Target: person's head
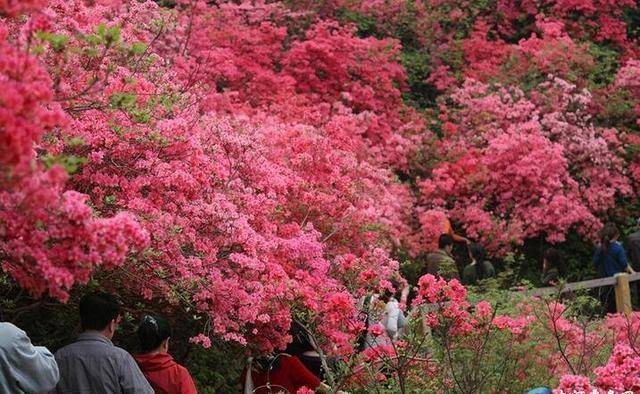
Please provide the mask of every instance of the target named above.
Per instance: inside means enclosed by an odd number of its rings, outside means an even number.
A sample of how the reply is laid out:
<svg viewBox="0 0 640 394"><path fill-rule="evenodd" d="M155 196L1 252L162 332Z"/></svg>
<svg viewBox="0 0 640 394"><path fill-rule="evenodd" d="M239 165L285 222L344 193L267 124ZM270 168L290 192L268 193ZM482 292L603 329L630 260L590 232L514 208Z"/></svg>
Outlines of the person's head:
<svg viewBox="0 0 640 394"><path fill-rule="evenodd" d="M548 248L543 254L543 269L547 270L553 268L559 269L561 257L560 253L557 249L553 248Z"/></svg>
<svg viewBox="0 0 640 394"><path fill-rule="evenodd" d="M453 239L451 235L444 233L446 234L441 234L438 241L438 245L439 249L444 250L448 252L451 252L453 248Z"/></svg>
<svg viewBox="0 0 640 394"><path fill-rule="evenodd" d="M600 245L602 249L606 251L608 247L611 242L617 240L619 235L619 231L614 223L609 222L604 225L599 234L600 238Z"/></svg>
<svg viewBox="0 0 640 394"><path fill-rule="evenodd" d="M470 258L475 264L476 275L478 279L484 279L486 276L484 264L486 257L486 252L484 247L481 243L475 242L469 245L468 249Z"/></svg>
<svg viewBox="0 0 640 394"><path fill-rule="evenodd" d="M393 289L386 289L381 293L379 298L381 301L388 302L392 297L398 299L399 299L401 294L402 288L401 284L396 278L392 278L389 280Z"/></svg>
<svg viewBox="0 0 640 394"><path fill-rule="evenodd" d="M79 308L82 331L101 331L107 338L112 338L119 323L121 318L121 306L120 302L116 296L108 293L101 292L97 293L91 293L84 296L80 301Z"/></svg>
<svg viewBox="0 0 640 394"><path fill-rule="evenodd" d="M140 343L140 347L143 354L155 352L164 353L168 352L168 344L171 333L170 326L166 320L158 316L145 315L142 319L138 328L137 332Z"/></svg>
<svg viewBox="0 0 640 394"><path fill-rule="evenodd" d="M303 353L308 351L312 351L316 350L306 330L298 323L294 322L291 328L290 333L292 337L292 342L286 347L285 353L297 356Z"/></svg>
<svg viewBox="0 0 640 394"><path fill-rule="evenodd" d="M485 260L486 256L486 252L484 247L481 243L475 242L470 244L468 248L469 254L470 259L476 262L481 262Z"/></svg>

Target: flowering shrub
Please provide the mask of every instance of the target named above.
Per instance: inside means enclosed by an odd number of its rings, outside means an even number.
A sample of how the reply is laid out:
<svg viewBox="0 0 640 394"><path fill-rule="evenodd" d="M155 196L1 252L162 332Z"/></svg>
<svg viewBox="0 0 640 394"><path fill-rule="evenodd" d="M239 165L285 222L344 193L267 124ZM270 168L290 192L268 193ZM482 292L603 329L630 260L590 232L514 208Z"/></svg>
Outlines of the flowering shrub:
<svg viewBox="0 0 640 394"><path fill-rule="evenodd" d="M2 83L7 85L0 99L12 112L3 115L11 132L2 136L3 164L14 170L2 193L3 214L2 244L4 269L36 297L45 292L64 301L73 283L86 283L95 267L116 268L117 283L149 300L157 298L193 311L204 321L204 332L192 341L208 346L212 334L265 352L286 346L292 314L301 313L318 330L331 353L347 353L363 324L355 316L356 295L378 287L398 269L390 254L412 230L406 221L413 199L407 186L396 181L388 165L406 168L409 153L417 147L420 118L400 101L405 75L395 59L398 50L393 41L356 38L353 30L330 22L317 22L302 37L289 36L283 24L288 13L276 5L265 7L227 4L217 9L201 3L182 4L173 12L150 1L107 1L94 4L52 0L42 12L9 21L3 35ZM37 173L17 182L18 169L31 172L35 165ZM24 72L16 73L15 64L24 64Z"/></svg>
<svg viewBox="0 0 640 394"><path fill-rule="evenodd" d="M199 329L190 341L208 349L217 340L231 341L259 354L287 346L292 319L303 320L326 353L339 358L349 372L330 380L365 390L396 383L405 392L414 385L436 391L525 390L532 379L559 380L560 389L637 390L638 316L608 318L605 323L575 318L561 304L530 301L505 314L495 302L470 303L460 283L427 276L420 278L408 337L354 356L353 345L366 326L357 308L360 298L392 289L390 278L398 278L398 256L412 256L419 264L423 252L432 251L448 217L468 238L484 242L495 256L512 252L533 238L560 244L575 230L583 239L592 238L607 215L634 212L640 176L638 117L637 7L634 1L421 1L239 2L120 0L0 0L0 265L30 295L67 301L74 286L97 279L98 285L179 310ZM370 335L385 336L379 326L371 326Z"/></svg>
<svg viewBox="0 0 640 394"><path fill-rule="evenodd" d="M621 143L615 130L597 128L590 123L590 116L587 110L591 99L588 93L563 80L552 78L532 91L530 100L520 89L493 86L470 80L451 97L458 107L440 116L450 125L443 140L438 142L436 147L443 160L433 168L431 176L420 183L423 199L428 206L449 210L451 217L463 223L469 236L484 240L493 250L504 250L529 238L544 234L549 242L563 241L567 232L574 227L584 235L592 236L600 224L598 215L615 205L615 196L631 194L629 182L621 169L622 160L616 153L621 149Z"/></svg>

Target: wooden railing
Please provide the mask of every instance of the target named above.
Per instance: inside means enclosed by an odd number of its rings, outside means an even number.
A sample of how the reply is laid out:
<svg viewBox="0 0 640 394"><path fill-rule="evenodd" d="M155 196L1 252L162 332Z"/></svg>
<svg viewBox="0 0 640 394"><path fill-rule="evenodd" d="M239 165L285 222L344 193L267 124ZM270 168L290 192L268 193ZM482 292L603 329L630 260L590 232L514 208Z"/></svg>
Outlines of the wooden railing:
<svg viewBox="0 0 640 394"><path fill-rule="evenodd" d="M590 280L578 282L566 283L560 286L540 288L536 288L518 292L518 294L523 294L533 297L537 297L555 294L559 294L581 290L597 288L607 286L615 286L616 308L619 313L630 313L632 310L630 288L629 283L640 280L640 273L630 274L624 273L620 273L610 277ZM434 304L428 304L423 306L423 310L427 312L435 310L442 305Z"/></svg>
<svg viewBox="0 0 640 394"><path fill-rule="evenodd" d="M615 286L616 307L618 313L628 313L632 312L630 289L629 283L640 280L640 273L629 274L625 273L620 273L610 277L603 278L571 283L567 283L559 287L551 287L531 289L525 292L529 296L540 296L597 288L607 286Z"/></svg>

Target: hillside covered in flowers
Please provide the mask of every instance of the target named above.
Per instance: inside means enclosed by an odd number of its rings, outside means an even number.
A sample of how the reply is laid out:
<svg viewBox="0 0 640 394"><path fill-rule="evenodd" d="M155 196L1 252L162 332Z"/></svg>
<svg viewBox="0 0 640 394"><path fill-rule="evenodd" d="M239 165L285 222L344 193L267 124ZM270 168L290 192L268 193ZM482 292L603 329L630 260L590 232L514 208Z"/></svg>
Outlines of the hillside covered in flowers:
<svg viewBox="0 0 640 394"><path fill-rule="evenodd" d="M353 373L334 372L332 386L363 393L380 384L392 392L479 392L523 390L535 380L566 389L640 390L640 321L637 314L585 320L572 308L555 301L519 299L517 305L501 311L495 295L536 271L541 248L554 245L567 251L571 279L592 278L590 252L598 230L611 219L628 230L639 214L640 162L640 11L633 0L332 0L328 1L80 0L0 0L0 281L7 317L19 318L25 301L51 305L53 312L66 311L86 289L101 288L118 293L132 305L161 310L184 326L184 348L198 344L214 353L218 344L235 347L243 355L268 354L285 348L293 320L305 323L329 356L343 360ZM434 250L446 217L460 234L483 243L502 271L513 273L472 304L460 283L423 276L413 304L449 302L423 320L445 353L429 350L431 361L425 361L424 332L379 353L356 354L355 344L365 327L360 304L362 297L406 284L406 267L423 263L425 254ZM514 365L476 361L477 374L456 370L476 354L498 355L508 348ZM393 377L365 374L353 365L398 359ZM480 372L487 365L497 366L483 375L502 377L488 383ZM544 361L544 373L532 367ZM599 357L584 358L597 350Z"/></svg>

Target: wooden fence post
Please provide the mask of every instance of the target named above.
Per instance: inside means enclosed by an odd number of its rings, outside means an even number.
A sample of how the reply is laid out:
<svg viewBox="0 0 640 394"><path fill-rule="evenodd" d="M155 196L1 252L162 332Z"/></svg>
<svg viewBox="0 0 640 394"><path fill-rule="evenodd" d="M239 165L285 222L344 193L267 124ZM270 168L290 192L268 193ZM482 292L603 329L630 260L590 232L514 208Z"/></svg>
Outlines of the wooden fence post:
<svg viewBox="0 0 640 394"><path fill-rule="evenodd" d="M617 281L615 287L616 309L618 313L623 313L628 314L632 312L631 303L631 299L629 281L629 275L626 273L619 273L615 275Z"/></svg>

